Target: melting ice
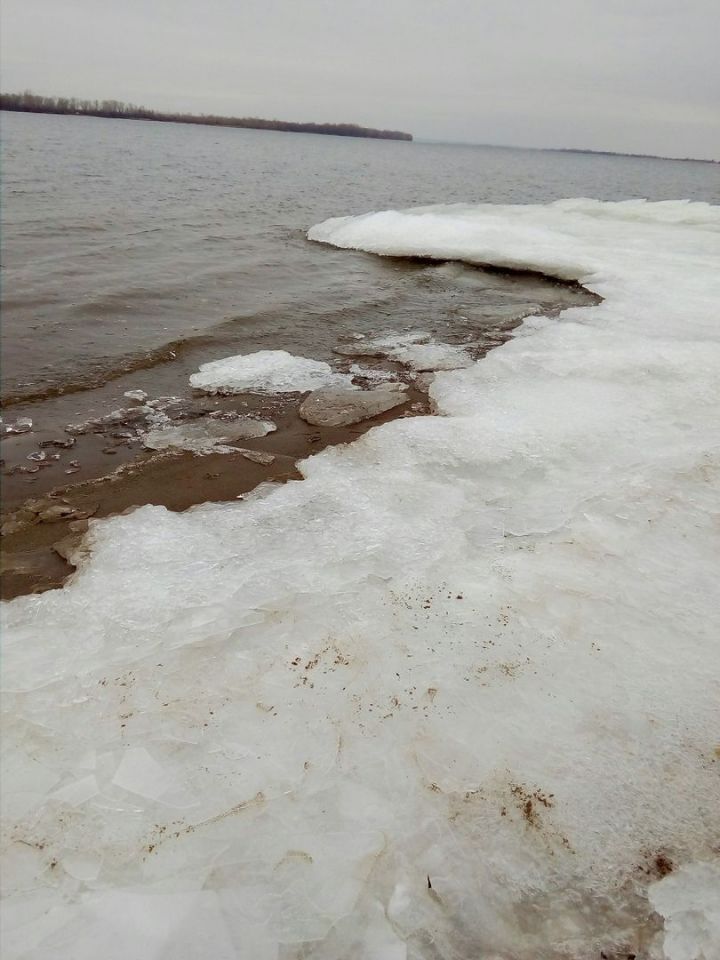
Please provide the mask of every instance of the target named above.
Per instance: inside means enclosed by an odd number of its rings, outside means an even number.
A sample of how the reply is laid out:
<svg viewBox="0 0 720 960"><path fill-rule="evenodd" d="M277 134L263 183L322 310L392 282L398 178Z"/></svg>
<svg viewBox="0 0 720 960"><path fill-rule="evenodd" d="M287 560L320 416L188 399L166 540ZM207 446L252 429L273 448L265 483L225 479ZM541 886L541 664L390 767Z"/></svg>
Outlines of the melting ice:
<svg viewBox="0 0 720 960"><path fill-rule="evenodd" d="M149 431L143 438L143 445L149 449L158 450L177 448L200 454L219 453L234 453L237 449L228 445L238 440L262 437L275 430L276 426L273 422L256 419L250 417L238 416L229 421L217 420L207 417L202 418L196 422L176 424L170 423L159 426Z"/></svg>
<svg viewBox="0 0 720 960"><path fill-rule="evenodd" d="M90 525L91 556L64 589L6 603L4 689L5 954L9 958L242 958L246 960L524 960L636 956L674 960L718 958L719 660L717 584L720 209L703 204L573 200L540 207L438 207L329 221L312 229L311 238L381 254L426 256L534 270L581 282L605 298L601 304L525 321L515 338L470 367L437 374L431 389L440 416L398 419L302 463L305 481L257 493L241 504L207 505L178 515L153 506ZM223 376L204 382L211 389L232 383Z"/></svg>

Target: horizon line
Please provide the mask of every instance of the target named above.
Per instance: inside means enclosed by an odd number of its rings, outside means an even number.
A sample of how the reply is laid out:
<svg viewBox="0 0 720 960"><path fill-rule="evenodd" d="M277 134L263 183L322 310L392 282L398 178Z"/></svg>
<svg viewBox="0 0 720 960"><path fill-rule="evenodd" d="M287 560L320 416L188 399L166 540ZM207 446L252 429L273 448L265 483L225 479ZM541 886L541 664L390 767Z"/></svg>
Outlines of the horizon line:
<svg viewBox="0 0 720 960"><path fill-rule="evenodd" d="M520 150L540 152L556 152L628 157L642 159L655 159L679 162L688 162L720 164L720 159L692 157L669 156L660 154L642 153L592 148L535 146L483 142L479 141L439 139L420 136L415 136L413 142L423 144L478 147L494 149Z"/></svg>

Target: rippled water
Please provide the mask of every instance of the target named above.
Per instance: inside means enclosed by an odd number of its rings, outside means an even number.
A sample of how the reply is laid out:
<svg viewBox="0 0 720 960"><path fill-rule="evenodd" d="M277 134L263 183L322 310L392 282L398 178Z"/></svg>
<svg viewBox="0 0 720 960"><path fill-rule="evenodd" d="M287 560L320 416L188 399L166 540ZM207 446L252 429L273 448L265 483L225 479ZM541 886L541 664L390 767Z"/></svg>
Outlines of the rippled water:
<svg viewBox="0 0 720 960"><path fill-rule="evenodd" d="M104 382L123 370L186 354L189 364L246 349L281 347L318 356L329 352L341 332L380 325L385 320L425 324L468 296L489 308L549 299L536 280L523 282L474 271L448 275L420 264L387 261L311 244L304 235L309 226L330 216L440 202L534 202L581 195L610 199L633 197L720 200L718 167L710 164L453 145L364 140L120 120L3 113L3 397L26 398Z"/></svg>

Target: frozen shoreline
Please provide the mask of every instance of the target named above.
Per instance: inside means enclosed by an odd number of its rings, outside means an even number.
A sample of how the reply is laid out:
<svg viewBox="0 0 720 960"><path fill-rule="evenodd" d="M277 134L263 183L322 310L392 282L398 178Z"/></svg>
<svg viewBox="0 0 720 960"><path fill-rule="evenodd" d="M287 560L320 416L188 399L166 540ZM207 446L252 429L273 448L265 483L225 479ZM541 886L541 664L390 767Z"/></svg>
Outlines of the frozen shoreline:
<svg viewBox="0 0 720 960"><path fill-rule="evenodd" d="M569 201L541 207L447 207L329 221L312 229L311 238L388 255L417 255L534 269L580 281L605 298L601 305L525 322L515 339L470 367L438 375L431 391L443 417L395 420L345 448L330 448L300 465L306 480L238 505L207 505L180 516L150 506L92 527L93 558L65 590L15 601L4 609L10 635L5 668L13 815L26 847L10 849L24 881L7 903L25 956L89 957L99 947L142 956L131 928L114 929L118 913L143 925L144 935L189 958L194 944L221 957L291 957L583 957L623 950L674 960L691 935L712 937L712 911L685 918L700 863L713 857L717 803L717 610L712 573L719 437L713 416L718 376L718 209L705 204ZM680 947L664 942L647 890L679 929ZM48 872L46 850L57 850L61 873ZM657 862L682 868L663 880ZM673 881L675 908L660 893Z"/></svg>

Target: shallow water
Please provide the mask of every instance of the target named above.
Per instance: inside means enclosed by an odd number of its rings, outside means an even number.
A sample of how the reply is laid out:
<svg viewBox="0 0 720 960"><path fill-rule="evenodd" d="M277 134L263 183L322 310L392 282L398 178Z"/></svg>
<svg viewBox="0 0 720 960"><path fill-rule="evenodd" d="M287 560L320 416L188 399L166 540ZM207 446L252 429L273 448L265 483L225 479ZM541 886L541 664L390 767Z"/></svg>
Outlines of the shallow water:
<svg viewBox="0 0 720 960"><path fill-rule="evenodd" d="M387 326L424 325L463 306L463 297L489 310L553 299L547 292L505 278L456 270L450 277L422 266L334 250L307 242L307 227L331 216L441 202L536 202L570 196L720 199L717 166L705 163L583 155L455 145L379 141L92 118L3 113L3 398L17 400L102 384L120 373L189 355L189 365L247 349L279 347L314 356L327 355L342 332ZM94 401L77 398L82 410Z"/></svg>

